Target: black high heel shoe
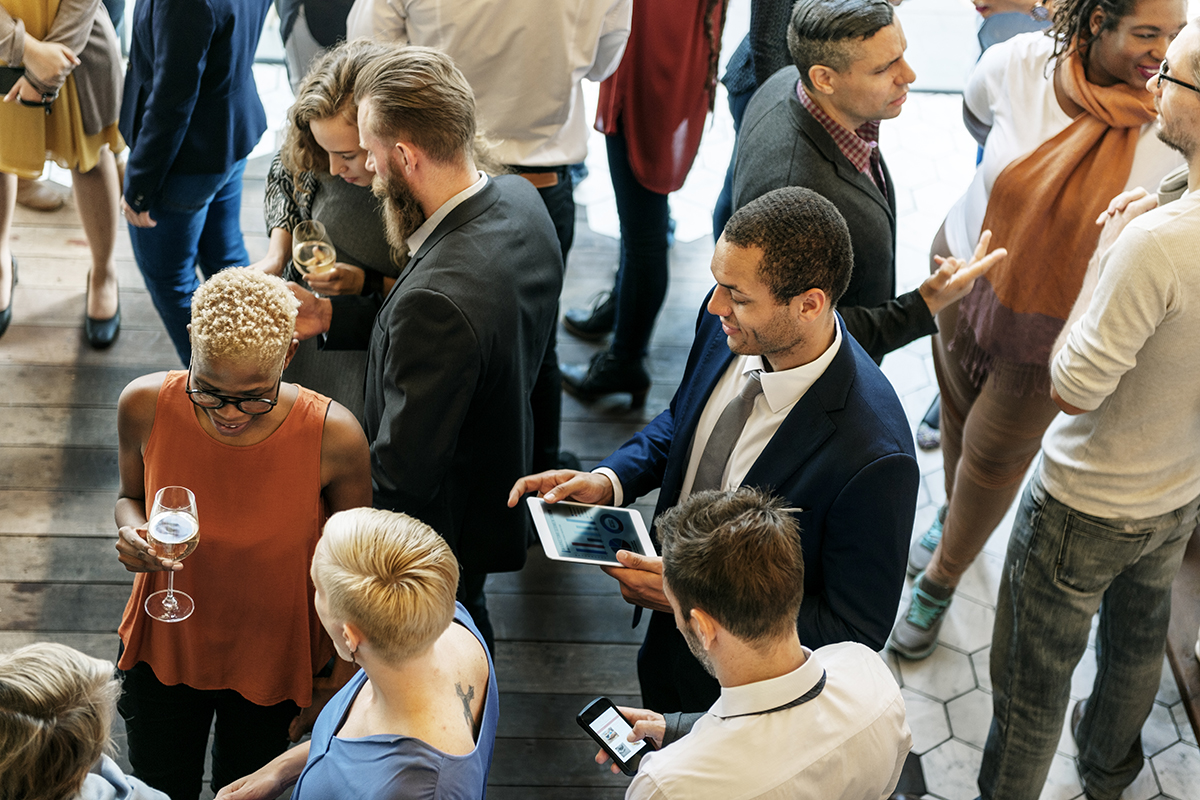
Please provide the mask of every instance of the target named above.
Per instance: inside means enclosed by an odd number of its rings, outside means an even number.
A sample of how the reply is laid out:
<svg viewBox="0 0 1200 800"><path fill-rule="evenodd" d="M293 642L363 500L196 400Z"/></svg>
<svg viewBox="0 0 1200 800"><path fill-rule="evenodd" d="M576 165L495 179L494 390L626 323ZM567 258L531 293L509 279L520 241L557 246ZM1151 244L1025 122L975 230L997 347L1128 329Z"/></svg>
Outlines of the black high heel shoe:
<svg viewBox="0 0 1200 800"><path fill-rule="evenodd" d="M111 345L119 333L121 320L120 302L118 297L118 307L116 313L108 319L96 319L87 315L85 298L85 335L90 345L95 349L105 349ZM89 272L88 285L90 294L90 274Z"/></svg>
<svg viewBox="0 0 1200 800"><path fill-rule="evenodd" d="M10 291L10 298L7 308L0 312L0 336L2 336L7 329L12 319L12 311L14 303L14 299L13 295L18 281L17 262L15 257L10 257L11 261L12 273Z"/></svg>

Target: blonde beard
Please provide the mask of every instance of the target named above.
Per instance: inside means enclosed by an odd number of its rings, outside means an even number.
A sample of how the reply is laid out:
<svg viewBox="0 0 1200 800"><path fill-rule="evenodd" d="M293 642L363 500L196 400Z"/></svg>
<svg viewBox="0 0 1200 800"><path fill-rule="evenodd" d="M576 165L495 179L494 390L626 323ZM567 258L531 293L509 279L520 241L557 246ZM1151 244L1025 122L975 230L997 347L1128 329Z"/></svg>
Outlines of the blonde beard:
<svg viewBox="0 0 1200 800"><path fill-rule="evenodd" d="M419 202L406 181L398 173L394 172L386 177L376 174L371 183L372 192L383 201L385 229L388 242L396 251L407 252L407 239L426 219Z"/></svg>

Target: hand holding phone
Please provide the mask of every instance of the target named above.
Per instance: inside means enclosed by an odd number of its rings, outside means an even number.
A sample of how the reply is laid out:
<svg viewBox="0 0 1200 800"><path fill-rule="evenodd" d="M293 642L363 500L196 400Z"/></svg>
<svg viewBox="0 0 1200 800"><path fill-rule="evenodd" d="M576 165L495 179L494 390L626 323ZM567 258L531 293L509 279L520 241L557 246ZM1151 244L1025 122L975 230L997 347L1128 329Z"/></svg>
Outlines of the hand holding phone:
<svg viewBox="0 0 1200 800"><path fill-rule="evenodd" d="M599 697L577 714L577 722L602 748L596 759L601 765L611 758L616 769L629 776L635 775L645 753L657 749L653 728L657 728L657 737L660 742L665 728L662 715L646 710L624 708L619 710L607 697ZM629 741L629 735L638 722L648 722L652 730L645 732L647 737L637 741Z"/></svg>

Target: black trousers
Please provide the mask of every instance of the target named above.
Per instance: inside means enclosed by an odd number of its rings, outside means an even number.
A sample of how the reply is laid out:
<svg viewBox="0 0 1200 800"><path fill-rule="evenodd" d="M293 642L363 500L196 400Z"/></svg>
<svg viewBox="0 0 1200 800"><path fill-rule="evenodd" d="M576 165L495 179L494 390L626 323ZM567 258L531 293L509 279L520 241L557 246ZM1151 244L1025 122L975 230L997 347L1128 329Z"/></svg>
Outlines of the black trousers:
<svg viewBox="0 0 1200 800"><path fill-rule="evenodd" d="M717 680L706 672L701 664L691 653L671 614L653 611L648 625L646 636L638 654L638 673L644 707L662 713L707 711L720 695L720 686Z"/></svg>
<svg viewBox="0 0 1200 800"><path fill-rule="evenodd" d="M561 397L561 379L556 351L557 321L552 327L544 356L531 397L534 427L534 450L532 468L534 473L557 468L560 447ZM538 189L553 223L561 247L564 269L569 251L573 243L575 224L575 204L573 198L573 185L569 166L545 168L513 167L518 171L558 173L557 185Z"/></svg>
<svg viewBox="0 0 1200 800"><path fill-rule="evenodd" d="M200 690L184 685L169 686L160 682L148 664L139 661L130 670L120 673L123 683L118 709L126 725L130 760L134 776L177 800L196 800L201 793L208 738L215 714L216 724L212 752L212 788L214 792L229 783L257 770L287 749L289 725L299 712L298 706L290 700L271 706L258 706L232 690Z"/></svg>

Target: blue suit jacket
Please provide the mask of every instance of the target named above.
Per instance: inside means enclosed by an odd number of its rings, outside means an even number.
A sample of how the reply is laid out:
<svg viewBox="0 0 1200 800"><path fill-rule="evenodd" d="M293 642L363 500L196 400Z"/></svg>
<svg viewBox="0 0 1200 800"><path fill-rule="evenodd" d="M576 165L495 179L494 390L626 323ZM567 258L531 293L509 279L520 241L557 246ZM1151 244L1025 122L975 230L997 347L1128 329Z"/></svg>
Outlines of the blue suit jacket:
<svg viewBox="0 0 1200 800"><path fill-rule="evenodd" d="M805 594L799 616L800 641L812 649L839 641L857 641L881 650L893 625L904 580L907 548L911 537L919 479L911 431L893 387L846 329L839 316L843 343L827 370L795 405L742 482L781 496L796 508L805 558ZM620 477L626 503L661 486L656 515L678 502L692 439L708 397L733 358L717 318L703 309L682 382L668 409L602 463Z"/></svg>
<svg viewBox="0 0 1200 800"><path fill-rule="evenodd" d="M131 149L123 192L130 207L139 212L151 206L169 171L184 174L221 174L250 153L266 129L266 118L252 74L253 60L271 0L137 0L131 32L132 44L118 128Z"/></svg>

